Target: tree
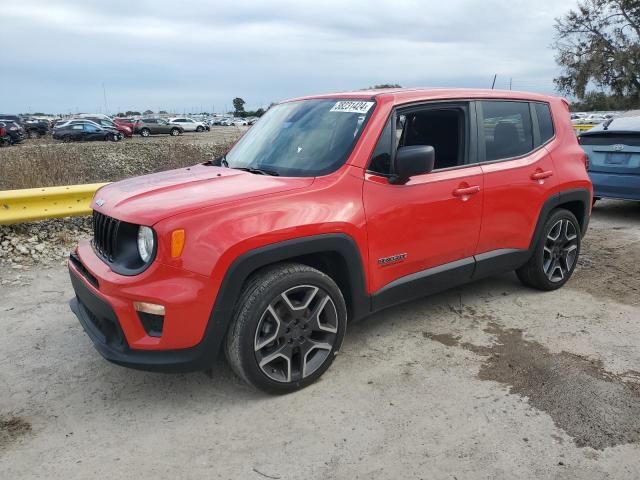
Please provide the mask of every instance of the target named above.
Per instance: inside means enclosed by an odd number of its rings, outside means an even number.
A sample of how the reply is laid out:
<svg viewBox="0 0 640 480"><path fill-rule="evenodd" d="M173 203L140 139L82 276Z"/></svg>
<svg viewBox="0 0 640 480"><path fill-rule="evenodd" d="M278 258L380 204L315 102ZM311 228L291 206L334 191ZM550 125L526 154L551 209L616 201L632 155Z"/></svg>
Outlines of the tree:
<svg viewBox="0 0 640 480"><path fill-rule="evenodd" d="M556 36L554 46L558 51L556 60L563 70L562 74L553 81L560 91L584 98L589 86L594 85L606 90L617 96L640 98L640 2L636 0L580 0L577 10L572 10L563 17L556 20Z"/></svg>
<svg viewBox="0 0 640 480"><path fill-rule="evenodd" d="M142 113L145 115L152 115L154 112L150 110L146 110Z"/></svg>
<svg viewBox="0 0 640 480"><path fill-rule="evenodd" d="M133 116L139 116L141 115L140 112L136 111L126 111L125 115L128 117Z"/></svg>
<svg viewBox="0 0 640 480"><path fill-rule="evenodd" d="M159 113L159 114L164 115L168 114L168 112L164 110L160 110Z"/></svg>
<svg viewBox="0 0 640 480"><path fill-rule="evenodd" d="M373 90L378 89L400 88L402 88L400 84L378 84L368 88Z"/></svg>
<svg viewBox="0 0 640 480"><path fill-rule="evenodd" d="M237 97L233 99L233 104L235 111L236 116L240 116L245 112L244 110L244 106L246 102L241 98Z"/></svg>
<svg viewBox="0 0 640 480"><path fill-rule="evenodd" d="M636 98L632 97L627 97L615 95L609 95L603 92L597 91L591 91L586 93L584 97L579 101L575 101L571 103L571 110L583 112L590 111L602 111L625 110L635 109L638 108L640 104Z"/></svg>

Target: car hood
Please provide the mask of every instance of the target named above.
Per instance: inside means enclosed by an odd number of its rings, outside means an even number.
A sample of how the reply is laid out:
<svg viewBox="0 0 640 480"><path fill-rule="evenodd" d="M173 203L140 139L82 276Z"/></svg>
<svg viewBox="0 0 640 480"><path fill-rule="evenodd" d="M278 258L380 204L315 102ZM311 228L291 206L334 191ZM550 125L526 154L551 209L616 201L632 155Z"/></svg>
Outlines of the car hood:
<svg viewBox="0 0 640 480"><path fill-rule="evenodd" d="M97 191L90 207L105 214L130 223L152 225L165 218L200 208L221 205L237 200L293 190L306 187L313 183L314 178L288 177L279 177L252 174L247 172L226 168L201 165L169 171L129 179L107 185Z"/></svg>

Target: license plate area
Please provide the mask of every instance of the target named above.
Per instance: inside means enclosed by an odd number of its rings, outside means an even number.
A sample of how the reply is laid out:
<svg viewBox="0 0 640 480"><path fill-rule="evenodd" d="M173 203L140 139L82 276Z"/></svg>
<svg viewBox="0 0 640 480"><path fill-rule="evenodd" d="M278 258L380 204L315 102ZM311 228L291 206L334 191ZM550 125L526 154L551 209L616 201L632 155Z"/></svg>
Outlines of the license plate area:
<svg viewBox="0 0 640 480"><path fill-rule="evenodd" d="M604 163L607 165L624 166L628 165L631 158L631 153L618 153L610 152L606 154Z"/></svg>

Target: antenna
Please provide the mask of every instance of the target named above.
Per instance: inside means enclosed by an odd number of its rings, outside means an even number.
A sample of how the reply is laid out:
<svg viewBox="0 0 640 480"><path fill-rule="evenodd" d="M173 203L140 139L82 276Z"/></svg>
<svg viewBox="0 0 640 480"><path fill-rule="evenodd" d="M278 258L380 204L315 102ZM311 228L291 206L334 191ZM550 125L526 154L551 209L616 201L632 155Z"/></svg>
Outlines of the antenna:
<svg viewBox="0 0 640 480"><path fill-rule="evenodd" d="M509 86L509 90L512 90L512 78L510 78Z"/></svg>
<svg viewBox="0 0 640 480"><path fill-rule="evenodd" d="M493 90L494 89L497 77L497 74L494 74L494 76L491 89Z"/></svg>

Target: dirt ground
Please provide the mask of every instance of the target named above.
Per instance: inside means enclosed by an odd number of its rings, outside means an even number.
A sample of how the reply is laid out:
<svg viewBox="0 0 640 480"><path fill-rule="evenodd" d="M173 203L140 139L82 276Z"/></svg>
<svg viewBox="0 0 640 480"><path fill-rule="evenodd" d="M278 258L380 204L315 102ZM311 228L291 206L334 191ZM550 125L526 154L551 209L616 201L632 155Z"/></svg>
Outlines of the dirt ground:
<svg viewBox="0 0 640 480"><path fill-rule="evenodd" d="M349 479L532 479L640 479L640 203L602 201L596 206L576 275L561 291L542 293L523 288L512 274L482 281L379 313L350 328L340 356L320 381L301 392L282 397L269 397L242 384L222 363L207 374L165 375L133 371L109 364L99 356L66 305L72 293L64 267L29 270L20 285L3 287L0 307L0 478L94 478Z"/></svg>

